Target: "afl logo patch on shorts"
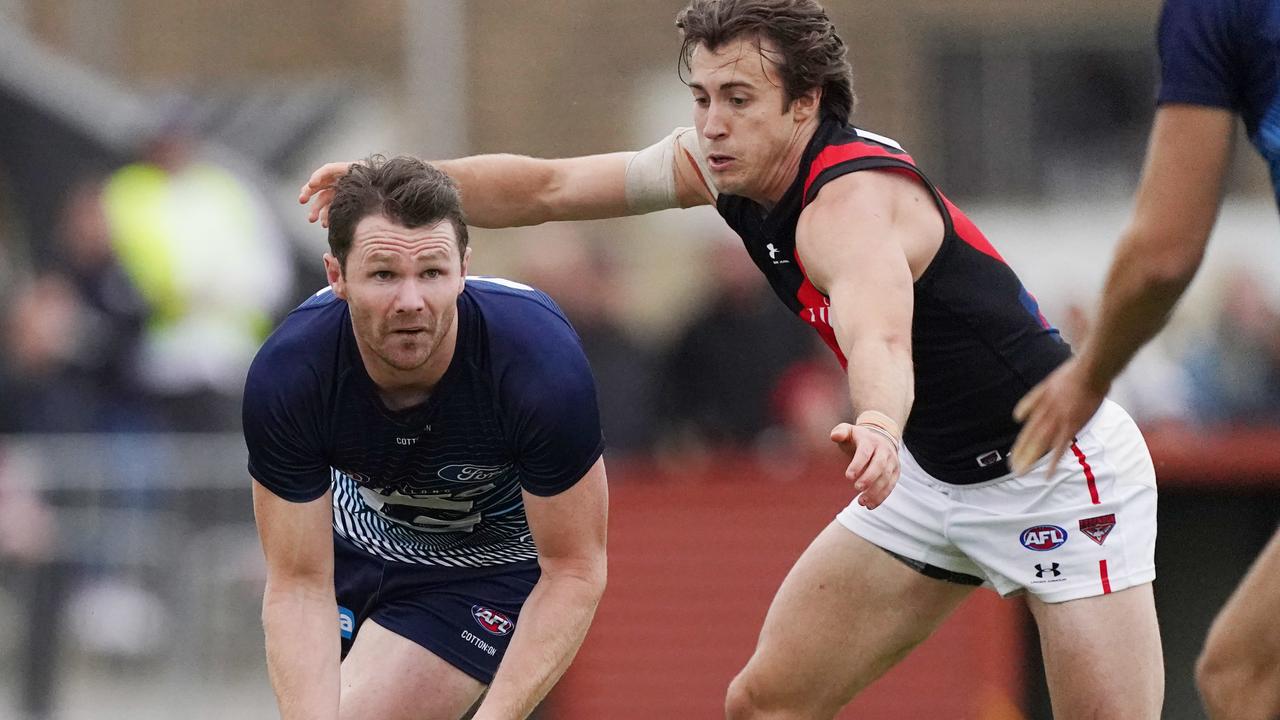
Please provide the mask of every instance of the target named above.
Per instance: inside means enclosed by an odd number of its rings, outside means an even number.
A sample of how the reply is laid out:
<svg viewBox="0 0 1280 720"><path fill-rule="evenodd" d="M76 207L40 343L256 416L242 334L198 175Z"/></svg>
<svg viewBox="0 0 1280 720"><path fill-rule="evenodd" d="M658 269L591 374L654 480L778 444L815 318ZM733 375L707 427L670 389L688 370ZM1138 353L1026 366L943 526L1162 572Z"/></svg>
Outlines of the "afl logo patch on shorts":
<svg viewBox="0 0 1280 720"><path fill-rule="evenodd" d="M477 623L489 633L497 635L507 635L513 627L514 623L504 614L483 606L473 605L472 613Z"/></svg>
<svg viewBox="0 0 1280 720"><path fill-rule="evenodd" d="M1067 536L1066 530L1058 526L1052 525L1039 525L1025 529L1021 534L1020 539L1021 544L1029 550L1038 551L1048 551L1058 548L1066 542Z"/></svg>

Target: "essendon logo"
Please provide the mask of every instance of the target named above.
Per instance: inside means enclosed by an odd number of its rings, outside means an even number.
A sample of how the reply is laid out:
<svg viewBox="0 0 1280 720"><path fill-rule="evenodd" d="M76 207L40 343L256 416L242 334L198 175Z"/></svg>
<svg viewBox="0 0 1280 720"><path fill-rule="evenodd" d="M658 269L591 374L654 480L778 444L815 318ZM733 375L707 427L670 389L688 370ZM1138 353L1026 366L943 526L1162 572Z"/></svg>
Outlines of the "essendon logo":
<svg viewBox="0 0 1280 720"><path fill-rule="evenodd" d="M1107 514L1107 515L1079 520L1079 530L1095 542L1100 545L1104 543L1106 538L1116 525L1116 519L1114 514Z"/></svg>
<svg viewBox="0 0 1280 720"><path fill-rule="evenodd" d="M1048 551L1058 548L1066 542L1067 532L1063 528L1053 525L1040 525L1025 529L1019 538L1023 546L1034 551Z"/></svg>
<svg viewBox="0 0 1280 720"><path fill-rule="evenodd" d="M482 606L472 606L472 614L478 624L491 634L500 635L505 635L510 632L514 624L505 614Z"/></svg>

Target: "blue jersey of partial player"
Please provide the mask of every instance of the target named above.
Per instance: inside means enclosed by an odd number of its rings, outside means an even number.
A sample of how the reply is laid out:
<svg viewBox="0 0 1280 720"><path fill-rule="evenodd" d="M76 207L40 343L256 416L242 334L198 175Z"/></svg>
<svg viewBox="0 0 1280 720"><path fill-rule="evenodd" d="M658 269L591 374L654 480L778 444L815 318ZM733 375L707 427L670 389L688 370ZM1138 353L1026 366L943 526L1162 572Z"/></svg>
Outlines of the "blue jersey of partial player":
<svg viewBox="0 0 1280 720"><path fill-rule="evenodd" d="M1160 23L1159 40L1161 67L1160 103L1183 103L1226 108L1239 114L1245 123L1250 139L1269 164L1274 185L1280 202L1280 0L1167 0Z"/></svg>
<svg viewBox="0 0 1280 720"><path fill-rule="evenodd" d="M537 558L524 511L522 490L541 496L555 495L574 485L600 457L603 444L593 379L578 337L554 301L538 290L505 280L469 277L457 304L457 344L452 362L425 404L395 412L384 407L357 349L347 303L325 288L293 311L261 348L250 369L245 390L243 417L251 476L275 494L294 503L315 500L333 487L334 532L370 554L392 561L454 567L494 566Z"/></svg>

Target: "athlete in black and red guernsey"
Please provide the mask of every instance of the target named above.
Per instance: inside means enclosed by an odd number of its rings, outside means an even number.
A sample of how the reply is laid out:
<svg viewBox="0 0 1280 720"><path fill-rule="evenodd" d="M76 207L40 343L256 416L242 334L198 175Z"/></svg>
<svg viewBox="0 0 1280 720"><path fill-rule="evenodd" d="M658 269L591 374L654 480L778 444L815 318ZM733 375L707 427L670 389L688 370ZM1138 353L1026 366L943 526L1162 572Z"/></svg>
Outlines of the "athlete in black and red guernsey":
<svg viewBox="0 0 1280 720"><path fill-rule="evenodd" d="M776 595L751 659L727 690L728 718L830 717L925 638L980 584L1006 595L1025 593L1039 629L1055 717L1159 718L1163 695L1162 654L1153 601L1156 490L1152 462L1137 427L1117 404L1105 402L1071 445L1076 463L1010 473L1006 457L1018 429L1011 416L1017 399L1071 355L1017 278L972 223L940 194L895 142L852 127L853 90L844 44L815 0L694 0L677 18L695 123L640 151L548 160L512 155L481 155L438 163L463 189L466 216L479 227L505 227L639 214L669 208L712 204L737 232L783 302L821 334L846 369L854 419L831 430L831 438L848 456L853 499L801 556ZM324 221L332 183L346 172L347 163L331 163L313 173L299 199L315 199L310 218Z"/></svg>
<svg viewBox="0 0 1280 720"><path fill-rule="evenodd" d="M837 341L829 316L830 300L806 277L803 262L796 254L796 229L801 213L825 185L839 177L859 171L876 170L903 173L925 185L935 202L945 227L941 246L922 276L915 281L912 331L915 401L904 429L904 441L924 469L945 482L961 484L987 481L1008 473L1006 457L1018 430L1010 411L1025 389L1069 358L1070 349L1040 312L1037 302L978 228L932 184L896 142L829 117L822 121L805 151L795 180L771 210L743 196L719 194L715 207L743 240L748 252L786 306L815 329L845 367L848 362Z"/></svg>

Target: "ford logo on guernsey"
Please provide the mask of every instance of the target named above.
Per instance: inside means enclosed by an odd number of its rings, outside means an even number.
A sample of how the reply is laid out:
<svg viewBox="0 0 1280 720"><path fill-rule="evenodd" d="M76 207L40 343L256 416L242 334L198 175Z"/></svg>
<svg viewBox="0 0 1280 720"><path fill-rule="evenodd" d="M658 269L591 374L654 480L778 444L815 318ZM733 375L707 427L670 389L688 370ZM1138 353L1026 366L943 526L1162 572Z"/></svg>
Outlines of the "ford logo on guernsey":
<svg viewBox="0 0 1280 720"><path fill-rule="evenodd" d="M440 479L457 483L474 483L490 481L501 477L512 469L512 465L508 464L496 466L482 466L451 464L437 470L437 475Z"/></svg>
<svg viewBox="0 0 1280 720"><path fill-rule="evenodd" d="M507 635L513 627L514 623L503 613L481 606L473 605L472 613L478 624L491 634L500 635Z"/></svg>
<svg viewBox="0 0 1280 720"><path fill-rule="evenodd" d="M1048 551L1058 548L1067 541L1067 531L1059 526L1051 525L1039 525L1028 528L1021 533L1020 540L1023 546L1034 551Z"/></svg>

